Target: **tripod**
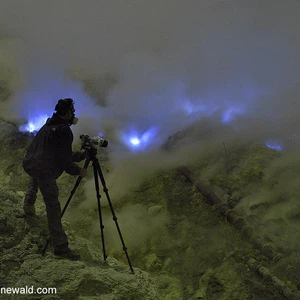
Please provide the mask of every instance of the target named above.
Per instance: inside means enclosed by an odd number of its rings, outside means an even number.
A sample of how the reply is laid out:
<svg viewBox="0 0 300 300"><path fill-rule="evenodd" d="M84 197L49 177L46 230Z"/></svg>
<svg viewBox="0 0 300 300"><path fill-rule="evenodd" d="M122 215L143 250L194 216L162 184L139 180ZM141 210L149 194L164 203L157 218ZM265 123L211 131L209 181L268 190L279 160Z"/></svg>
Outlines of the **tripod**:
<svg viewBox="0 0 300 300"><path fill-rule="evenodd" d="M97 148L91 147L87 152L88 155L85 161L83 168L87 168L91 160L93 168L94 176L94 180L97 200L100 225L101 236L102 240L102 245L104 261L106 262L107 255L106 254L104 239L104 227L103 223L102 216L100 201L101 196L99 190L99 183L98 176L99 176L103 187L103 191L105 192L112 215L112 217L115 222L116 226L123 248L122 248L126 255L129 266L132 274L135 274L132 266L130 260L124 240L122 236L120 228L114 210L108 191L102 171L98 160L96 156L97 154ZM82 179L80 175L76 181L76 182L64 207L61 213L62 218L72 198ZM42 251L42 255L44 256L48 246L50 242L50 239L48 239L44 248Z"/></svg>

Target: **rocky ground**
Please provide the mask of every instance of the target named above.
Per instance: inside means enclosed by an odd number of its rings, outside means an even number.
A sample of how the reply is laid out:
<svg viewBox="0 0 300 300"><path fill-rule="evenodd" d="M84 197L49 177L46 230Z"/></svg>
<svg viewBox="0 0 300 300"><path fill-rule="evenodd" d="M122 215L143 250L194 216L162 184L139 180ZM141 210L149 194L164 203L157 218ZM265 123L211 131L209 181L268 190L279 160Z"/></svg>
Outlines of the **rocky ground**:
<svg viewBox="0 0 300 300"><path fill-rule="evenodd" d="M295 177L298 164L293 156L284 157L279 153L262 145L243 144L232 147L228 144L227 155L221 147L187 166L194 176L225 204L241 216L259 237L277 253L281 254L280 259L272 259L248 237L219 210L220 205L214 205L178 170L161 171L148 178L138 187L115 202L115 210L135 273L131 274L108 205L103 208L106 250L108 255L107 264L103 264L102 248L97 205L84 205L82 200L88 196L84 187L88 185L88 181L79 187L63 221L70 240L71 247L80 252L83 260L76 262L54 259L50 246L44 258L39 254L47 236L47 225L42 197L38 195L37 216L32 218L18 218L22 210L22 202L28 178L21 168L22 157L31 137L18 132L13 126L1 121L0 176L0 221L1 267L0 276L1 286L19 287L29 285L57 288L58 295L30 296L15 299L142 299L184 300L205 299L210 300L255 299L300 299L297 288L299 272L299 206L297 201L298 191ZM63 205L75 182L75 177L63 175L59 180L61 201ZM284 172L289 172L290 180Z"/></svg>

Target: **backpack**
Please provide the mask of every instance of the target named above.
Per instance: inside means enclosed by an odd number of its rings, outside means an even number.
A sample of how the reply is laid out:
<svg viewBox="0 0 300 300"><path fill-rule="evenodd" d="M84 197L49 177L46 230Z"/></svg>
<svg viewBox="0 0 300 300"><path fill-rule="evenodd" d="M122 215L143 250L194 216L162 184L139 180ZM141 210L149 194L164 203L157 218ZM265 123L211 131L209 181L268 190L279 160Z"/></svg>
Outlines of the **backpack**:
<svg viewBox="0 0 300 300"><path fill-rule="evenodd" d="M27 174L28 174L32 177L44 177L54 175L53 168L55 163L53 153L53 147L55 147L55 138L57 134L60 130L62 126L61 124L55 125L50 125L46 123L39 131L28 148L25 156L23 160L23 168Z"/></svg>

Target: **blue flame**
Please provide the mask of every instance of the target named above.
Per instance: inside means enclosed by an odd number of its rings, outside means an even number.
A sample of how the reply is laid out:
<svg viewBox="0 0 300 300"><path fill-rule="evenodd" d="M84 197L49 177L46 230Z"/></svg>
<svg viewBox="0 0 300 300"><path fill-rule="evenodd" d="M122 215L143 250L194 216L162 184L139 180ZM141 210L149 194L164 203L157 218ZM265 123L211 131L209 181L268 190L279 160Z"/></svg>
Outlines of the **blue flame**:
<svg viewBox="0 0 300 300"><path fill-rule="evenodd" d="M280 144L273 142L266 142L265 145L269 148L273 149L277 151L282 151L282 146Z"/></svg>
<svg viewBox="0 0 300 300"><path fill-rule="evenodd" d="M137 151L141 151L146 149L150 147L152 143L155 138L157 132L157 128L153 127L140 134L135 131L131 131L126 133L122 133L121 136L122 141L124 142L126 146L132 150Z"/></svg>
<svg viewBox="0 0 300 300"><path fill-rule="evenodd" d="M186 114L190 117L194 116L198 117L205 116L210 116L214 114L219 108L218 105L214 104L202 103L194 103L190 101L191 100L185 98L185 99L182 100L183 109Z"/></svg>
<svg viewBox="0 0 300 300"><path fill-rule="evenodd" d="M224 123L228 123L234 120L236 117L245 113L245 108L244 106L243 108L241 104L224 104L223 106L219 104L213 102L211 103L207 103L206 104L207 100L202 103L192 103L189 99L185 99L181 102L183 102L183 108L186 114L190 116L191 117L201 118L201 116L205 116L210 117L214 114L218 112L222 113L221 114L221 122Z"/></svg>
<svg viewBox="0 0 300 300"><path fill-rule="evenodd" d="M140 139L136 137L132 137L131 139L130 137L130 143L134 146L136 146L140 144L141 143Z"/></svg>
<svg viewBox="0 0 300 300"><path fill-rule="evenodd" d="M230 108L225 110L222 115L222 122L224 123L228 123L234 120L236 116L240 115L244 113L244 110L240 107L232 107Z"/></svg>
<svg viewBox="0 0 300 300"><path fill-rule="evenodd" d="M46 114L42 114L36 117L30 118L27 123L19 127L19 130L23 132L33 132L37 131L44 125L46 121L49 116L46 115Z"/></svg>

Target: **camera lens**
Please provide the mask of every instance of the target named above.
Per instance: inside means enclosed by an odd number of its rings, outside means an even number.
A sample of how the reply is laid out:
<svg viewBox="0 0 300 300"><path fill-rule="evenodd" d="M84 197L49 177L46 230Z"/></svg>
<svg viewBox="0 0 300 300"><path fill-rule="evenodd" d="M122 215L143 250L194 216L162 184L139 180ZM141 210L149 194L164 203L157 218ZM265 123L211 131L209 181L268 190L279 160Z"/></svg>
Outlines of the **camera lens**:
<svg viewBox="0 0 300 300"><path fill-rule="evenodd" d="M103 140L103 141L100 147L107 147L108 145L108 141L107 140Z"/></svg>

